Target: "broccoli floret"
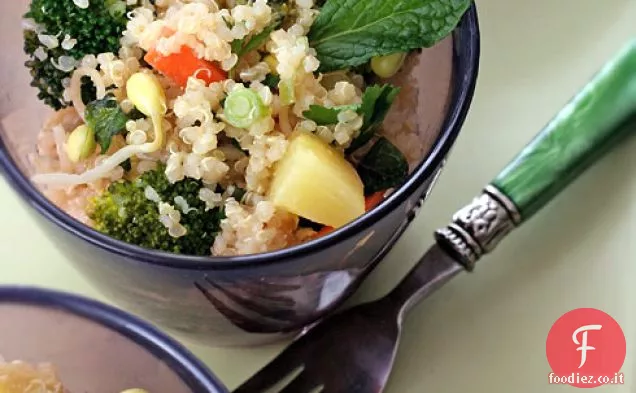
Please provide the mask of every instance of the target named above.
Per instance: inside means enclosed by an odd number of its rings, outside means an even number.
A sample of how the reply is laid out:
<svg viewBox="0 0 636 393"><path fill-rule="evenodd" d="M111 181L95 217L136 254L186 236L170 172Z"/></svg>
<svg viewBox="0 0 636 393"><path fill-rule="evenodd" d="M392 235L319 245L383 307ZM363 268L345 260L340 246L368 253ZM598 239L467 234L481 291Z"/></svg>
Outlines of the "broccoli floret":
<svg viewBox="0 0 636 393"><path fill-rule="evenodd" d="M189 178L171 185L164 173L165 166L160 166L156 169L145 173L135 180L115 182L104 192L91 200L87 211L96 229L105 234L120 240L146 248L181 254L204 256L209 255L215 236L219 231L220 222L224 217L224 212L219 208L206 211L206 204L199 199L199 192L203 186L202 182ZM160 221L157 203L148 199L144 193L147 186L152 187L158 194L163 202L169 203L179 210L174 200L178 195L185 199L192 210L185 214L181 212L181 224L187 229L187 235L176 239L169 235L168 230Z"/></svg>
<svg viewBox="0 0 636 393"><path fill-rule="evenodd" d="M29 10L24 17L34 20L43 31L24 30L24 50L30 58L25 64L30 70L32 78L31 86L36 87L39 91L38 97L48 105L57 110L71 105L63 97L64 88L62 80L71 77L71 72L65 72L55 67L52 61L59 63L60 56L69 56L80 61L85 55L111 52L117 54L120 48L120 39L128 21L126 13L137 6L127 5L125 0L90 0L88 8L84 9L79 7L71 0L32 0ZM38 33L56 36L60 44L55 48L49 49L41 43L38 37ZM69 50L63 49L61 43L67 35L78 42ZM45 52L46 58L42 60L35 55L39 47ZM84 85L82 90L90 90L91 86Z"/></svg>

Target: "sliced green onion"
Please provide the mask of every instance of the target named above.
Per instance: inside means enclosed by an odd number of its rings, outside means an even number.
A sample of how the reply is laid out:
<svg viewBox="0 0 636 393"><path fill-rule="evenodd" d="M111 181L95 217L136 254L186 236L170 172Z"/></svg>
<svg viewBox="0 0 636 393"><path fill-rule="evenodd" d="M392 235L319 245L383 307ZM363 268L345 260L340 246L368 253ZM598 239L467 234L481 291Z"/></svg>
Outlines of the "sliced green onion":
<svg viewBox="0 0 636 393"><path fill-rule="evenodd" d="M281 102L281 104L285 106L293 104L295 101L295 92L293 80L282 80L279 84L279 91Z"/></svg>
<svg viewBox="0 0 636 393"><path fill-rule="evenodd" d="M264 104L258 93L248 88L239 88L228 95L224 103L224 115L227 122L236 127L241 128L248 128L262 118L268 113L268 109Z"/></svg>

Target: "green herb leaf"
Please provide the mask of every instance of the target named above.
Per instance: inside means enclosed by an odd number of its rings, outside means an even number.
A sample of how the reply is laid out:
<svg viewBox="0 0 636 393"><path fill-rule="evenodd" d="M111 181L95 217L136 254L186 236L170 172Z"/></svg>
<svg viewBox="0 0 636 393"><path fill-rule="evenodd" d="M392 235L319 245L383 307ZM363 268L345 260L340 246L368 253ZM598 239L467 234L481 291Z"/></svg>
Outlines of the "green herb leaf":
<svg viewBox="0 0 636 393"><path fill-rule="evenodd" d="M280 82L280 77L276 75L272 74L268 74L263 82L263 84L267 86L271 89L278 89L278 86Z"/></svg>
<svg viewBox="0 0 636 393"><path fill-rule="evenodd" d="M234 40L231 44L231 51L238 56L239 60L248 53L258 48L265 43L273 31L280 26L281 20L277 19L260 33L253 36L249 39L246 38ZM236 67L234 67L229 74L230 79L234 79Z"/></svg>
<svg viewBox="0 0 636 393"><path fill-rule="evenodd" d="M450 34L469 7L471 0L404 0L398 1L376 0L328 0L314 23L309 34L310 44L316 51L321 64L320 71L324 72L348 68L366 63L373 57L408 51L434 45Z"/></svg>
<svg viewBox="0 0 636 393"><path fill-rule="evenodd" d="M127 160L121 163L120 165L124 170L126 172L130 172L132 169L132 164L130 159L127 159Z"/></svg>
<svg viewBox="0 0 636 393"><path fill-rule="evenodd" d="M347 151L347 154L351 153L363 146L371 140L379 127L383 122L392 104L399 93L400 89L391 85L387 84L382 86L375 85L367 88L363 95L361 104L341 106L330 108L318 105L311 105L309 109L303 113L304 117L315 122L319 125L330 125L338 123L338 116L340 112L347 110L353 110L362 115L364 120L363 126L359 135L353 141Z"/></svg>
<svg viewBox="0 0 636 393"><path fill-rule="evenodd" d="M369 194L389 189L397 186L408 176L409 166L405 157L398 148L385 138L381 137L362 160L358 167L358 172L362 180L365 187L365 194Z"/></svg>
<svg viewBox="0 0 636 393"><path fill-rule="evenodd" d="M128 119L116 100L110 97L107 97L101 100L97 100L90 103L86 106L85 116L87 125L95 131L95 137L101 148L101 152L106 152L110 146L113 137L125 130L125 126Z"/></svg>
<svg viewBox="0 0 636 393"><path fill-rule="evenodd" d="M129 120L138 120L147 118L147 116L145 115L135 107L129 112L126 115Z"/></svg>
<svg viewBox="0 0 636 393"><path fill-rule="evenodd" d="M277 29L281 25L282 21L280 18L275 18L274 21L261 32L255 35L248 39L246 38L234 40L231 44L231 48L232 52L236 54L240 58L246 54L258 48L265 43L273 31Z"/></svg>
<svg viewBox="0 0 636 393"><path fill-rule="evenodd" d="M280 24L276 23L271 25L266 28L260 33L254 36L243 45L237 54L240 57L258 48L265 43L271 34Z"/></svg>
<svg viewBox="0 0 636 393"><path fill-rule="evenodd" d="M372 139L380 125L382 124L400 90L400 88L388 84L381 86L375 85L371 86L366 89L362 98L362 103L360 107L359 113L363 115L364 121L363 127L359 135L353 141L347 150L347 154L353 152L366 144Z"/></svg>
<svg viewBox="0 0 636 393"><path fill-rule="evenodd" d="M233 198L237 201L242 201L243 197L246 195L247 191L244 189L237 187L232 195Z"/></svg>
<svg viewBox="0 0 636 393"><path fill-rule="evenodd" d="M337 117L340 112L337 108L328 108L323 106L317 105L311 105L308 111L303 112L303 116L307 119L314 121L317 125L330 125L339 123Z"/></svg>
<svg viewBox="0 0 636 393"><path fill-rule="evenodd" d="M246 153L249 153L249 151L243 148L238 140L234 138L232 138L231 137L230 142L232 145L233 146L239 150Z"/></svg>
<svg viewBox="0 0 636 393"><path fill-rule="evenodd" d="M332 125L338 123L338 115L342 112L348 110L353 110L357 112L361 105L351 105L341 106L330 108L318 105L310 105L310 109L304 112L303 111L303 116L307 119L314 121L318 125Z"/></svg>
<svg viewBox="0 0 636 393"><path fill-rule="evenodd" d="M91 102L96 99L96 88L93 83L90 77L84 75L81 79L81 89L80 87L81 92L82 102L86 104Z"/></svg>
<svg viewBox="0 0 636 393"><path fill-rule="evenodd" d="M245 38L241 39L236 39L232 41L231 45L231 49L232 53L234 53L238 55L241 53L245 40Z"/></svg>

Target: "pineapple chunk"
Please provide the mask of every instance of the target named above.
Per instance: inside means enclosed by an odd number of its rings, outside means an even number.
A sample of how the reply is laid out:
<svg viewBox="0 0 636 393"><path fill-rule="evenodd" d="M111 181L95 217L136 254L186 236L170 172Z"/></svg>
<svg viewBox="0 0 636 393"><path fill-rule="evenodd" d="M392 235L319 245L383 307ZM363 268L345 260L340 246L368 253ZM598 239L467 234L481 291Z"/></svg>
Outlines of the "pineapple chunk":
<svg viewBox="0 0 636 393"><path fill-rule="evenodd" d="M337 151L313 134L302 132L298 132L291 136L290 144L282 160L278 162L274 173L269 195L269 200L277 207L317 223L337 228L345 225L362 215L365 211L364 185L354 167Z"/></svg>

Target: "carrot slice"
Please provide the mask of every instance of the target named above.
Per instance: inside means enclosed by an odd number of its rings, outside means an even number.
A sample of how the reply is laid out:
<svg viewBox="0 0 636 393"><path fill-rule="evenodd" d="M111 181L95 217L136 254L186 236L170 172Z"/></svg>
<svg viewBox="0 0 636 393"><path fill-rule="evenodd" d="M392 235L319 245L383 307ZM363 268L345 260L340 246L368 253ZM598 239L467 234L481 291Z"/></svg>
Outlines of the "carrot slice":
<svg viewBox="0 0 636 393"><path fill-rule="evenodd" d="M166 56L153 49L147 52L144 58L152 67L182 87L186 87L189 76L195 76L209 84L227 79L227 73L217 65L206 60L197 58L193 50L189 47L183 46L179 52Z"/></svg>
<svg viewBox="0 0 636 393"><path fill-rule="evenodd" d="M312 237L315 239L324 236L328 234L334 230L334 228L333 227L325 226Z"/></svg>
<svg viewBox="0 0 636 393"><path fill-rule="evenodd" d="M367 212L378 206L384 199L385 191L381 191L370 195L365 198L365 206ZM326 235L331 232L334 231L334 227L325 226L312 237L312 239L316 239Z"/></svg>
<svg viewBox="0 0 636 393"><path fill-rule="evenodd" d="M384 199L384 194L385 196L386 191L381 191L370 195L365 198L365 204L366 210L367 212L378 206Z"/></svg>

